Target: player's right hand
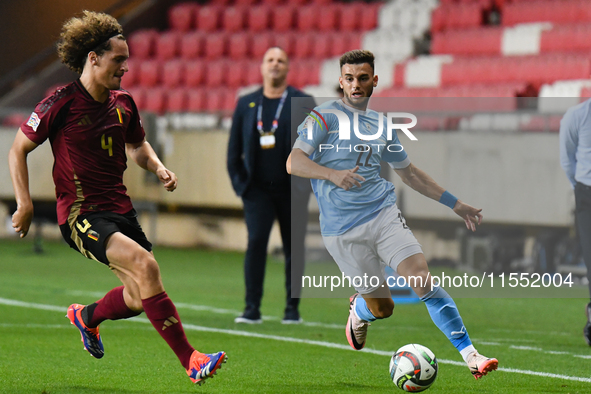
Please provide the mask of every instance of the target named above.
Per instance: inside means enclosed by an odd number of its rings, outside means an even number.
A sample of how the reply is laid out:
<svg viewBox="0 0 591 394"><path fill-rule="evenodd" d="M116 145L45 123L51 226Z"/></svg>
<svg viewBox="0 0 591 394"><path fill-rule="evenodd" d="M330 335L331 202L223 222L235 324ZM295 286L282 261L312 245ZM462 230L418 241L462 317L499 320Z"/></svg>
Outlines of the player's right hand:
<svg viewBox="0 0 591 394"><path fill-rule="evenodd" d="M14 228L15 232L19 233L21 238L25 237L29 230L32 221L33 215L33 207L29 207L17 206L17 210L15 212L12 217L12 227Z"/></svg>
<svg viewBox="0 0 591 394"><path fill-rule="evenodd" d="M453 209L456 214L464 219L467 229L473 232L477 231L476 230L476 224L481 225L483 217L482 212L481 214L482 209L475 208L465 203L458 199Z"/></svg>
<svg viewBox="0 0 591 394"><path fill-rule="evenodd" d="M344 189L344 190L348 190L354 186L361 187L361 183L359 182L365 181L365 178L360 175L355 173L359 170L359 165L354 168L349 170L334 170L331 174L330 181L334 183L335 185Z"/></svg>

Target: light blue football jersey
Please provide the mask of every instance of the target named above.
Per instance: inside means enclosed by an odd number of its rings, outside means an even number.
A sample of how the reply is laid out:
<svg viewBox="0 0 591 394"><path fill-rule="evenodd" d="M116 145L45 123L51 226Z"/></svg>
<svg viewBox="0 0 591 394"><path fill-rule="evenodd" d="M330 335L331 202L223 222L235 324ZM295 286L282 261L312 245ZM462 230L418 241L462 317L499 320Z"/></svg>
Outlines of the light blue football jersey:
<svg viewBox="0 0 591 394"><path fill-rule="evenodd" d="M316 107L298 128L298 137L293 147L303 150L313 161L322 166L338 170L352 169L359 166L357 173L365 178L360 187L355 186L346 191L327 180L311 179L311 184L319 205L321 232L324 236L333 236L345 233L348 229L366 222L377 216L381 209L395 204L396 198L393 184L380 177L381 160L388 162L392 168L406 168L411 162L399 141L395 130L393 129L391 139L387 140L387 126L386 115L382 116L382 133L374 140L367 139L378 134L380 113L371 110L361 111L346 105L340 100L333 100ZM349 119L350 139L340 139L338 114L322 112L326 110L340 110ZM353 129L358 124L358 134L369 138L359 138Z"/></svg>

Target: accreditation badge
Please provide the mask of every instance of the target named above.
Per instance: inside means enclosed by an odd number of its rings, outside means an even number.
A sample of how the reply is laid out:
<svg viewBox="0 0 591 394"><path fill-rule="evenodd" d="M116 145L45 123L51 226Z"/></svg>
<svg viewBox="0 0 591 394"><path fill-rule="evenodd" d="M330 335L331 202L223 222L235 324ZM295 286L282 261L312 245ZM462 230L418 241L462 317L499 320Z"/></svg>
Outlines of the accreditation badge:
<svg viewBox="0 0 591 394"><path fill-rule="evenodd" d="M260 135L260 144L262 149L271 149L275 147L275 136L273 132L265 132Z"/></svg>

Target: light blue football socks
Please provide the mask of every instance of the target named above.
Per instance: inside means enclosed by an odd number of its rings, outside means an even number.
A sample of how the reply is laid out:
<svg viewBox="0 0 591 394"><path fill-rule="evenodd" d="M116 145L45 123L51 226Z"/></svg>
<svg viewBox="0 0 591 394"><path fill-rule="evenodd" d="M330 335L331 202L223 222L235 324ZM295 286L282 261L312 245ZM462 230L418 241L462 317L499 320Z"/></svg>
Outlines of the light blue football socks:
<svg viewBox="0 0 591 394"><path fill-rule="evenodd" d="M373 315L369 309L365 300L361 295L360 295L356 297L355 302L355 307L354 309L357 316L361 319L366 321L371 322L375 321L377 318Z"/></svg>
<svg viewBox="0 0 591 394"><path fill-rule="evenodd" d="M441 330L460 353L465 360L475 349L466 330L456 305L454 301L442 287L437 287L421 298L425 304L432 319L436 326ZM359 318L368 322L372 322L377 319L370 311L364 298L360 294L355 301L354 311Z"/></svg>
<svg viewBox="0 0 591 394"><path fill-rule="evenodd" d="M440 287L436 287L424 296L420 298L426 305L430 315L433 321L436 325L446 336L454 346L461 353L466 348L472 345L471 341L462 321L461 317L454 301L444 289Z"/></svg>

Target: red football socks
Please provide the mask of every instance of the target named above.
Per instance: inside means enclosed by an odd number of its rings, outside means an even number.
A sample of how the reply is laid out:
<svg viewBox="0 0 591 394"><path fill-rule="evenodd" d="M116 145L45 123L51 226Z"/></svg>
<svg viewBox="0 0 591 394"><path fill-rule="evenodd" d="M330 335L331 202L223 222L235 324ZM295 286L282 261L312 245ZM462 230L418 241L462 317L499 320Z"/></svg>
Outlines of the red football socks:
<svg viewBox="0 0 591 394"><path fill-rule="evenodd" d="M110 291L100 300L93 304L87 306L83 311L83 319L86 323L88 327L92 328L96 327L105 320L116 320L128 318L141 314L132 310L125 304L123 294L124 286L119 286Z"/></svg>
<svg viewBox="0 0 591 394"><path fill-rule="evenodd" d="M166 291L141 301L147 317L158 332L176 354L185 369L189 369L190 359L194 349L188 342L178 314L176 308L166 293Z"/></svg>

